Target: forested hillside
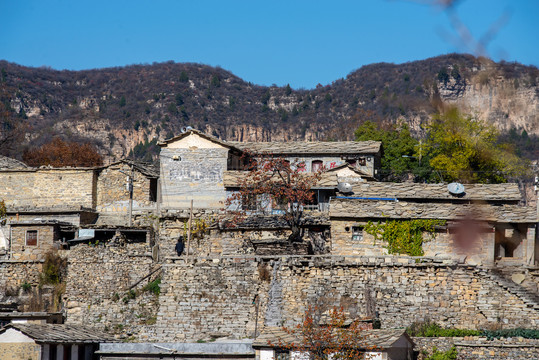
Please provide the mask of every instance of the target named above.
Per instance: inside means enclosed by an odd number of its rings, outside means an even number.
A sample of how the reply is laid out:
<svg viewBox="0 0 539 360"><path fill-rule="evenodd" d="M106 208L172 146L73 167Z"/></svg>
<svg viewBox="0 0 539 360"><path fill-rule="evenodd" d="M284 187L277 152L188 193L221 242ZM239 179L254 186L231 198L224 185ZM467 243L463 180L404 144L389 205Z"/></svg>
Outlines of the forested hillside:
<svg viewBox="0 0 539 360"><path fill-rule="evenodd" d="M512 63L497 63L467 55L452 54L398 65L384 63L365 66L328 85L308 90L274 86L266 87L249 83L223 69L197 64L164 63L80 71L59 71L47 68L29 68L0 60L0 152L20 158L23 148L39 146L56 135L73 140L91 140L108 159L126 156L130 153L142 157L155 151L156 140L177 134L183 126L191 126L228 140L353 139L354 131L363 120L395 122L400 119L409 123L413 132L420 132L422 124L438 109L445 104L455 104L465 112L470 112L494 124L512 138L526 145L523 155L538 157L533 141L539 133L539 72L538 68Z"/></svg>

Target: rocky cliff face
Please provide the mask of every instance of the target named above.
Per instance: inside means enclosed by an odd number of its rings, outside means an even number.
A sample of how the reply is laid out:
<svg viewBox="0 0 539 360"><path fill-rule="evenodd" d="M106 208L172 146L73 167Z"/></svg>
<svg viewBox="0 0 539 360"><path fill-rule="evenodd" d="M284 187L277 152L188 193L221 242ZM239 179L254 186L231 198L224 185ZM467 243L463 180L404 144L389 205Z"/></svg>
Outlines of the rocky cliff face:
<svg viewBox="0 0 539 360"><path fill-rule="evenodd" d="M498 71L495 63L479 68L473 68L470 78L457 80L452 77L447 83L438 82L437 86L440 96L445 103L454 104L465 112L472 114L493 124L502 131L507 131L513 128L522 129L531 134L539 135L539 88L536 83L537 79L527 76L519 78L506 76Z"/></svg>
<svg viewBox="0 0 539 360"><path fill-rule="evenodd" d="M376 64L365 66L326 86L320 85L310 90L294 90L289 87L257 86L247 82L222 69L196 64L165 63L83 71L58 71L50 69L25 67L1 61L0 101L10 115L0 120L0 138L17 124L25 124L26 140L19 147L19 153L25 146L38 145L54 135L91 139L108 158L124 157L137 145L148 143L153 139L164 139L180 132L182 127L191 126L227 140L242 141L352 139L354 130L362 120L389 121L405 120L416 132L440 106L452 104L493 124L503 131L515 128L539 135L539 72L537 68L518 64L498 63L468 55L453 54L402 64Z"/></svg>

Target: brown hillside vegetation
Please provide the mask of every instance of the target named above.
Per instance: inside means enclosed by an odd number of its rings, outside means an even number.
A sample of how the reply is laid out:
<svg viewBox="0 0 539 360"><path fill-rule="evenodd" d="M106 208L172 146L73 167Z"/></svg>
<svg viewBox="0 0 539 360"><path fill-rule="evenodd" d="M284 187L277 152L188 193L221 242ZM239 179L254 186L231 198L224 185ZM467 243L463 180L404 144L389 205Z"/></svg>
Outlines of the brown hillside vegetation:
<svg viewBox="0 0 539 360"><path fill-rule="evenodd" d="M419 132L432 113L445 103L455 104L467 112L474 112L503 131L514 129L520 135L523 130L529 135L539 134L539 116L533 109L539 105L538 68L514 63L498 63L468 55L451 54L397 65L385 63L364 66L331 84L308 90L273 86L260 86L244 81L226 70L199 64L174 62L80 71L59 71L48 68L31 68L0 61L2 100L8 114L1 120L4 128L15 121L27 124L35 145L45 144L57 135L70 139L72 135L88 138L97 145L104 156L124 157L139 144L137 152L156 147L149 143L154 139L170 137L188 125L226 139L244 141L248 140L327 139L353 139L354 130L363 119L361 114L370 114L379 121L396 122L399 118L409 123L412 132Z"/></svg>

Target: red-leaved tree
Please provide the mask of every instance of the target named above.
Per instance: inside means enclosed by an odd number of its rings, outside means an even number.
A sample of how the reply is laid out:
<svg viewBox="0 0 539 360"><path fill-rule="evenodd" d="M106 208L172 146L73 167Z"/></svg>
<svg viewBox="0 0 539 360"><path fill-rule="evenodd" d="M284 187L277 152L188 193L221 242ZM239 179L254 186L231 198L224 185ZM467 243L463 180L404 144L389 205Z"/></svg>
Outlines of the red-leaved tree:
<svg viewBox="0 0 539 360"><path fill-rule="evenodd" d="M23 159L25 163L31 166L36 166L49 165L55 167L64 167L68 166L75 167L88 167L101 166L103 163L103 159L94 146L88 143L83 143L71 141L65 141L57 137L50 142L45 144L38 148L26 151L23 155Z"/></svg>
<svg viewBox="0 0 539 360"><path fill-rule="evenodd" d="M283 332L288 334L288 338L296 339L292 342L286 342L279 338L276 343L269 342L268 345L274 347L286 350L300 352L308 355L310 360L326 360L330 358L333 360L343 360L362 359L366 352L377 350L375 346L369 343L374 339L367 341L366 330L370 328L368 325L359 321L355 321L349 322L343 309L335 307L330 310L324 322L320 321L316 315L317 308L309 305L305 313L303 321L299 324L291 328L285 327L282 328Z"/></svg>
<svg viewBox="0 0 539 360"><path fill-rule="evenodd" d="M282 216L290 228L289 242L300 242L303 237L303 230L301 226L305 205L313 201L314 195L312 189L318 182L322 176L323 168L313 173L308 173L304 162L291 163L286 159L268 154L254 155L246 152L243 157L245 165L245 174L238 179L239 190L228 197L226 205L230 212L234 214L232 224L240 223L249 215L267 215L270 210L280 210L272 213Z"/></svg>

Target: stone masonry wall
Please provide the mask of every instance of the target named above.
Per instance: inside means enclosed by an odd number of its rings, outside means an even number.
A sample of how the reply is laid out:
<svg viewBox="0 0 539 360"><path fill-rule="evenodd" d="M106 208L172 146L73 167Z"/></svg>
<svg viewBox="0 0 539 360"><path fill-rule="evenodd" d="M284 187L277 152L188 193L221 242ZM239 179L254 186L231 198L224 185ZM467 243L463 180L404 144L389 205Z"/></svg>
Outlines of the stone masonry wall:
<svg viewBox="0 0 539 360"><path fill-rule="evenodd" d="M539 359L539 340L518 338L504 339L489 341L485 338L479 337L453 338L428 338L414 337L413 340L416 343L415 350L419 352L418 360L423 360L428 355L432 354L434 346L439 351L446 351L455 346L458 354L456 359L463 360L498 360L513 359L534 360Z"/></svg>
<svg viewBox="0 0 539 360"><path fill-rule="evenodd" d="M114 166L110 166L102 170L99 174L97 180L97 204L96 210L99 212L118 212L127 213L129 198L129 193L127 185L127 174L131 173L130 165L123 163ZM133 210L141 209L153 209L156 203L150 200L150 179L138 171L134 171L133 192Z"/></svg>
<svg viewBox="0 0 539 360"><path fill-rule="evenodd" d="M227 169L228 149L224 148L195 148L191 149L181 148L162 148L160 157L161 165L161 176L162 204L163 208L181 208L186 209L190 207L190 200L194 199L194 208L217 209L223 208L226 195L223 183L223 172ZM175 155L182 160L174 160Z"/></svg>
<svg viewBox="0 0 539 360"><path fill-rule="evenodd" d="M24 282L35 285L38 284L43 262L42 260L30 261L4 260L0 262L0 296L5 295L6 291L10 292L10 290L18 290Z"/></svg>
<svg viewBox="0 0 539 360"><path fill-rule="evenodd" d="M11 225L11 244L12 258L16 260L34 260L43 259L46 253L54 248L54 243L59 237L54 225L49 225L15 226ZM26 232L29 230L37 231L38 240L36 246L26 245Z"/></svg>
<svg viewBox="0 0 539 360"><path fill-rule="evenodd" d="M130 339L135 337L143 342L151 332L151 325L155 323L158 305L158 297L152 293L143 290L144 286L161 274L159 271L136 286L130 292L128 288L157 268L154 264L147 244L129 244L123 247L78 245L72 248L69 252L66 287L64 298L67 314L67 323L84 324Z"/></svg>
<svg viewBox="0 0 539 360"><path fill-rule="evenodd" d="M364 222L360 223L352 220L331 220L331 227L332 243L331 254L336 255L381 256L388 254L387 249L387 243L382 240L375 240L372 235L363 230ZM425 256L447 258L465 258L467 264L492 264L494 259L494 232L486 232L481 234L474 247L465 252L458 250L453 243L453 235L445 231L438 231L433 235L425 233L423 236L424 241L422 246ZM361 227L362 240L352 239L353 231L353 227Z"/></svg>
<svg viewBox="0 0 539 360"><path fill-rule="evenodd" d="M8 208L15 207L37 207L66 206L81 207L92 208L95 204L94 190L95 182L94 170L89 169L36 169L38 170L0 171L0 199L4 199Z"/></svg>
<svg viewBox="0 0 539 360"><path fill-rule="evenodd" d="M164 265L163 282L154 340L167 341L192 341L219 336L241 337L253 336L256 320L256 305L258 301L258 329L265 324L278 326L282 324L291 325L299 321L307 305L334 306L345 306L351 314L366 315L367 302L379 314L383 328L405 327L415 321L430 319L444 326L476 329L496 326L506 328L522 327L535 328L539 327L539 313L522 299L491 279L487 269L452 263L416 263L415 259L404 257L337 257L327 256L311 258L292 257L276 258L268 264L257 258L244 258L196 259L192 262L181 259ZM266 267L262 272L259 266Z"/></svg>

